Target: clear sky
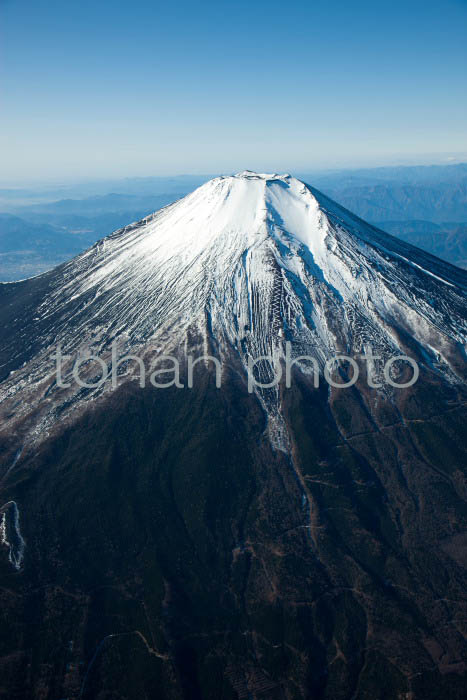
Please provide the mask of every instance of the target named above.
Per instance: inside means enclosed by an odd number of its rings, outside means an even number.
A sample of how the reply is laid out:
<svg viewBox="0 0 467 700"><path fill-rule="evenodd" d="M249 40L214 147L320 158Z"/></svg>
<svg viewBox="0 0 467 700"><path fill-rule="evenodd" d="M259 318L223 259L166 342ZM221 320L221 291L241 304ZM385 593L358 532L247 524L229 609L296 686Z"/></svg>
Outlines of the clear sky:
<svg viewBox="0 0 467 700"><path fill-rule="evenodd" d="M250 0L208 1L91 0L0 0L1 182L42 178L71 178L259 170L305 170L402 162L440 161L467 153L467 0L353 0L304 1Z"/></svg>

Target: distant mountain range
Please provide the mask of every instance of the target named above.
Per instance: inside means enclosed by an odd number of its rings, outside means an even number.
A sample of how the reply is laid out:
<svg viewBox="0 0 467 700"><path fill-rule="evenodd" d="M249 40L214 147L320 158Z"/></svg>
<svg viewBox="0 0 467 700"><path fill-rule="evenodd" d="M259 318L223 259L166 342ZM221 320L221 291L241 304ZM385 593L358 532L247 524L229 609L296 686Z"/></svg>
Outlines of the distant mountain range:
<svg viewBox="0 0 467 700"><path fill-rule="evenodd" d="M376 224L388 232L451 263L467 269L467 223L461 224L438 224L428 221L414 220L416 221L384 221Z"/></svg>
<svg viewBox="0 0 467 700"><path fill-rule="evenodd" d="M422 219L436 222L455 221L464 221L466 217L467 205L467 181L460 183L441 183L437 185L413 185L390 183L371 185L344 185L326 190L330 196L334 197L344 206L355 212L361 217L371 221L388 221L393 220L404 221L410 219Z"/></svg>
<svg viewBox="0 0 467 700"><path fill-rule="evenodd" d="M76 255L94 242L131 221L136 221L185 195L188 191L208 180L208 175L161 178L137 178L22 190L0 189L0 206L7 214L0 215L0 280L11 281L40 273ZM467 266L467 164L446 166L429 166L369 169L303 174L301 179L315 182L317 187L347 208L373 224L456 265Z"/></svg>

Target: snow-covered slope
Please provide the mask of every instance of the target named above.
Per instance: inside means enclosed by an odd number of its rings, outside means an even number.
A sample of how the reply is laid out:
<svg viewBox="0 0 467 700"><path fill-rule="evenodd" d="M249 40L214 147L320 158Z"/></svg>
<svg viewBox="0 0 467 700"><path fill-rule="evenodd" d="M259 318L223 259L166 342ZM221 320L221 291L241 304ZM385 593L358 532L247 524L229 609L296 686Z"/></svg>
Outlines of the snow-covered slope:
<svg viewBox="0 0 467 700"><path fill-rule="evenodd" d="M20 337L33 338L17 356L27 363L3 382L1 399L10 406L27 390L30 402L40 403L53 365L47 357L58 343L66 353L87 347L104 355L112 340L117 338L123 351L143 350L150 343L164 353L184 346L188 331L221 357L234 353L246 368L248 356L283 356L285 340L291 340L294 355L312 354L321 365L338 351L353 355L371 345L374 351L386 356L407 350L406 339L411 338L411 349L420 361L449 380L456 382L466 340L465 299L467 274L370 226L312 188L288 175L257 174L247 171L234 176L216 178L179 201L137 223L120 230L49 275L45 291L31 317L15 319ZM282 444L279 393L258 393L269 413L272 433L277 444ZM46 396L59 395L52 386ZM52 420L50 411L46 423Z"/></svg>

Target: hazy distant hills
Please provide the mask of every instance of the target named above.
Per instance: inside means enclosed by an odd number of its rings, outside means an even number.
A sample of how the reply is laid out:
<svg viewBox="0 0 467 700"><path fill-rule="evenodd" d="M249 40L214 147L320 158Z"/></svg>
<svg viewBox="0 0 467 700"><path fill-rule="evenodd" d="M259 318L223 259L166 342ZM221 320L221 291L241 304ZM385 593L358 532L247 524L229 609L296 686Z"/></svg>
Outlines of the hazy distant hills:
<svg viewBox="0 0 467 700"><path fill-rule="evenodd" d="M0 189L0 209L9 213L0 215L0 280L11 281L40 273L77 254L99 239L132 221L136 221L178 199L208 179L208 175L188 176L152 177L82 183L77 185L45 186L39 189ZM310 172L300 176L367 221L456 265L467 267L467 164L443 166L396 167L322 173Z"/></svg>
<svg viewBox="0 0 467 700"><path fill-rule="evenodd" d="M157 210L185 194L176 192L151 195L135 195L124 193L112 193L79 199L68 198L57 201L33 204L18 210L25 213L30 219L39 220L46 217L52 221L61 221L62 216L95 217L101 214L113 214L125 211Z"/></svg>
<svg viewBox="0 0 467 700"><path fill-rule="evenodd" d="M465 182L467 175L467 162L453 165L407 166L372 168L349 170L340 170L324 172L310 172L301 174L300 177L312 179L317 184L328 189L335 187L349 187L354 185L367 186L388 183L396 183L400 185L432 186L434 185Z"/></svg>
<svg viewBox="0 0 467 700"><path fill-rule="evenodd" d="M11 281L32 276L44 271L70 257L77 254L93 242L95 236L81 235L75 235L63 228L46 223L34 223L10 214L0 214L0 280Z"/></svg>
<svg viewBox="0 0 467 700"><path fill-rule="evenodd" d="M459 266L467 269L467 223L461 224L436 224L432 222L419 220L405 222L395 221L380 222L379 226L388 232L443 259Z"/></svg>
<svg viewBox="0 0 467 700"><path fill-rule="evenodd" d="M375 221L421 219L438 222L451 221L461 221L465 219L467 207L467 181L459 183L441 183L437 185L413 185L389 183L374 185L345 185L325 190L332 197L339 200L342 205L355 212L364 219Z"/></svg>
<svg viewBox="0 0 467 700"><path fill-rule="evenodd" d="M199 175L189 176L182 175L171 177L138 177L122 179L90 180L85 182L60 184L52 183L46 183L41 186L22 188L0 188L0 211L7 211L12 213L22 207L72 199L84 200L88 198L106 197L109 193L120 193L138 197L147 196L152 197L165 194L169 194L175 198L179 192L188 192L210 179L210 175Z"/></svg>
<svg viewBox="0 0 467 700"><path fill-rule="evenodd" d="M104 196L97 196L84 199L69 199L35 204L16 209L20 215L0 214L0 280L13 281L35 275L45 271L85 250L97 240L125 225L161 208L179 198L178 194L172 194L141 197L111 193Z"/></svg>

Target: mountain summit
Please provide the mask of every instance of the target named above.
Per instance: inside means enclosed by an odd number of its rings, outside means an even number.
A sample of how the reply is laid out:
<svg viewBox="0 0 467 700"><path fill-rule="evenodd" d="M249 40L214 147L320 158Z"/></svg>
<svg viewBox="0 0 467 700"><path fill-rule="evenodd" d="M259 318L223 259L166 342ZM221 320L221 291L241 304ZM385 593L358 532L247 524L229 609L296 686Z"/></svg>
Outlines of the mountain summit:
<svg viewBox="0 0 467 700"><path fill-rule="evenodd" d="M36 399L45 408L40 398L44 379L50 369L50 355L58 344L66 355L86 348L99 355L108 353L111 341L117 341L123 350L143 353L148 343L161 352L169 353L186 346L187 336L200 347L208 347L221 360L237 359L246 371L249 357L270 356L283 361L285 342L290 341L294 356L305 355L314 357L322 370L325 361L337 353L362 354L369 348L383 360L406 352L426 368L456 383L462 374L467 330L464 313L467 274L363 222L318 191L289 175L261 174L246 171L237 175L215 178L182 199L139 222L119 230L73 260L40 277L0 287L6 301L3 311L7 332L0 349L5 380L3 397L8 397L8 406L26 393L28 414ZM268 392L256 391L269 416L272 440L285 447L278 388ZM50 388L48 409L56 410L54 399L65 402L65 412L76 405L76 399ZM35 437L55 420L50 415L40 427L34 426ZM79 402L95 397L101 390L79 395ZM11 351L14 336L15 352Z"/></svg>

